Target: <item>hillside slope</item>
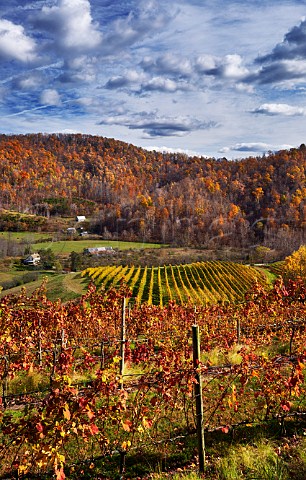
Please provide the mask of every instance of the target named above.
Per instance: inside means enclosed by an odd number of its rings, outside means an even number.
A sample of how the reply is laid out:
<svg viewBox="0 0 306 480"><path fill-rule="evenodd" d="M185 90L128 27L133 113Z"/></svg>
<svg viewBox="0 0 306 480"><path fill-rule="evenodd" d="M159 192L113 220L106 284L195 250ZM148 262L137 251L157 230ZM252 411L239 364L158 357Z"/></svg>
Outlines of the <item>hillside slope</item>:
<svg viewBox="0 0 306 480"><path fill-rule="evenodd" d="M257 282L265 284L266 280L265 276L253 267L237 264L232 262L210 261L208 262L198 262L190 264L171 265L155 267L119 266L113 265L88 268L82 272L82 276L89 279L99 286L107 289L119 287L123 284L127 285L131 293L131 298L137 303L145 303L162 306L167 305L171 300L181 304L215 304L219 303L241 301L248 290Z"/></svg>
<svg viewBox="0 0 306 480"><path fill-rule="evenodd" d="M221 246L225 245L241 247L263 242L270 247L291 250L305 241L306 209L306 146L261 157L252 157L237 161L199 157L189 157L183 154L166 154L152 152L112 139L86 135L54 135L32 134L26 135L0 135L0 207L49 217L82 214L91 217L90 229L97 233L129 240L156 241L181 245ZM0 219L0 228L7 228L7 220Z"/></svg>

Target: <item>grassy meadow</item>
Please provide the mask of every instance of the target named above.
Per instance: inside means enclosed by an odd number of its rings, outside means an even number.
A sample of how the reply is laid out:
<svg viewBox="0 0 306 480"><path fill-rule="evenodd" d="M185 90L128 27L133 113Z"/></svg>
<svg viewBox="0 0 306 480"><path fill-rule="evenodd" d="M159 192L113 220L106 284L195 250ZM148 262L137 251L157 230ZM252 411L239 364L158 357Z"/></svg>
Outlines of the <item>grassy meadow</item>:
<svg viewBox="0 0 306 480"><path fill-rule="evenodd" d="M137 249L159 248L162 247L158 244L154 244L137 242L130 242L110 240L94 240L87 239L83 240L66 240L37 243L33 245L33 249L37 250L49 248L53 251L55 255L69 255L73 251L77 253L81 253L84 249L88 248L103 247L111 247L114 249L122 250Z"/></svg>
<svg viewBox="0 0 306 480"><path fill-rule="evenodd" d="M59 240L59 235L57 234L34 232L0 232L0 238L10 239L17 242L22 243L26 245L30 245L33 252L42 249L50 248L56 255L68 255L73 251L80 254L85 248L109 246L115 249L121 250L136 249L148 249L161 248L161 244L138 242L131 242L115 240L92 239L89 237L80 239L80 237L71 238L68 234L66 239L61 235Z"/></svg>
<svg viewBox="0 0 306 480"><path fill-rule="evenodd" d="M17 294L24 286L28 295L32 295L33 291L41 286L42 282L46 282L47 297L51 300L55 300L60 298L64 301L72 300L86 292L87 287L89 280L81 277L81 275L74 272L67 273L52 271L46 271L22 266L21 261L26 255L20 257L3 258L0 264L0 284L3 288L0 294L1 297L10 294ZM146 250L154 251L161 248L159 244L136 242L112 241L86 238L82 239L69 239L71 238L57 240L57 234L44 233L38 232L0 232L0 237L24 245L24 249L30 249L33 253L43 249L50 249L54 254L58 258L62 261L68 258L71 252L82 253L85 248L102 246L110 246L117 252L127 252L129 251L138 252Z"/></svg>
<svg viewBox="0 0 306 480"><path fill-rule="evenodd" d="M213 260L207 261L211 253L210 251L181 248L170 248L163 245L150 243L95 239L88 237L64 238L55 234L36 232L0 232L0 238L10 239L24 246L24 251L36 252L45 249L50 249L64 267L72 251L81 255L85 248L106 246L114 248L114 254L104 256L101 267L88 268L85 274L57 270L48 271L21 266L22 257L3 260L0 264L0 286L4 287L0 293L1 297L10 294L17 294L23 286L29 295L45 281L47 296L51 300L60 298L64 301L72 300L85 293L89 282L94 280L97 285L104 284L107 288L118 285L123 281L129 286L137 302L159 305L165 305L171 300L184 304L190 301L194 303L215 303L241 300L245 292L256 280L265 283L272 283L276 275L267 268L255 268L234 262Z"/></svg>

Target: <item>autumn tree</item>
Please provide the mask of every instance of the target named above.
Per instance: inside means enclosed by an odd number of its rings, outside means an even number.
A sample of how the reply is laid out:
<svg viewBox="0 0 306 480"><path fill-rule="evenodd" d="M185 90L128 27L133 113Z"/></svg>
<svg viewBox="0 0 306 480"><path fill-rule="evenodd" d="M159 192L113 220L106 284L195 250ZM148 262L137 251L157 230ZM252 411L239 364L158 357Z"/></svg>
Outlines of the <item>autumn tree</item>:
<svg viewBox="0 0 306 480"><path fill-rule="evenodd" d="M306 245L302 245L300 248L285 259L284 273L286 278L291 278L301 277L306 284Z"/></svg>
<svg viewBox="0 0 306 480"><path fill-rule="evenodd" d="M298 148L271 153L262 157L251 157L235 161L200 157L189 157L185 154L149 151L118 140L96 136L76 134L31 134L27 135L0 135L0 208L14 211L14 216L0 218L1 230L18 231L25 230L32 231L52 229L52 216L76 216L81 210L94 224L92 231L113 238L139 238L149 241L159 241L180 245L212 247L216 238L219 245L238 248L258 244L282 251L282 255L287 255L306 241L306 150L304 145ZM25 213L33 214L33 221ZM40 224L35 221L40 218Z"/></svg>

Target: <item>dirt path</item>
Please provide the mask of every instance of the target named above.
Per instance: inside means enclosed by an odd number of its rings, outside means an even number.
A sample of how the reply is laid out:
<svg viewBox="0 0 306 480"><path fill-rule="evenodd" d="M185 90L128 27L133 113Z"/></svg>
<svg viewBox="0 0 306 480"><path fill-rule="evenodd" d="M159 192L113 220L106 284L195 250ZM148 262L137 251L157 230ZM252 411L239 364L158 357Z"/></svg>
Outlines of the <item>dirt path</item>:
<svg viewBox="0 0 306 480"><path fill-rule="evenodd" d="M85 293L86 289L86 285L84 284L79 272L72 272L66 274L64 279L63 280L63 284L66 289L71 291L79 295L81 295Z"/></svg>

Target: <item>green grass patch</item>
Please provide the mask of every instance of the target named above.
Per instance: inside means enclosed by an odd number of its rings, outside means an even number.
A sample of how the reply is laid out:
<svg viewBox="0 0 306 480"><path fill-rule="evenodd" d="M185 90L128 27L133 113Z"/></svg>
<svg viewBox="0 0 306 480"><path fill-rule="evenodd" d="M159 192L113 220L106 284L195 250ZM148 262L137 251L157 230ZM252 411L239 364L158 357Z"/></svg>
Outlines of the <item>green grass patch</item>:
<svg viewBox="0 0 306 480"><path fill-rule="evenodd" d="M71 273L66 274L63 280L63 286L64 284L66 290L69 291L73 292L79 296L84 294L86 291L88 284L88 280L84 278L82 278L80 273L71 272Z"/></svg>
<svg viewBox="0 0 306 480"><path fill-rule="evenodd" d="M44 278L50 276L54 274L54 272L48 271L42 271L26 269L22 269L15 265L11 265L7 267L7 270L4 270L4 266L0 267L3 269L0 273L0 285L3 289L2 292L2 296L11 293L17 293L24 286L29 287L33 286L32 291L40 284L41 284Z"/></svg>
<svg viewBox="0 0 306 480"><path fill-rule="evenodd" d="M45 249L49 248L57 255L65 255L69 254L73 251L77 253L81 253L84 249L88 248L103 247L107 246L120 250L156 248L161 248L160 244L145 243L137 242L110 241L108 240L65 240L63 241L56 241L44 242L35 244L35 250Z"/></svg>
<svg viewBox="0 0 306 480"><path fill-rule="evenodd" d="M76 293L76 282L73 283L73 288L70 283L66 284L66 275L70 274L58 274L53 277L49 280L47 284L47 297L52 301L60 299L64 302L73 300L81 295L78 293ZM87 283L83 282L83 279L79 278L79 287L83 294L87 289Z"/></svg>
<svg viewBox="0 0 306 480"><path fill-rule="evenodd" d="M34 281L21 286L17 286L0 292L0 298L7 295L15 294L19 294L23 286L26 290L27 295L31 295L36 289L40 288L43 282L43 279L47 279L46 288L46 295L49 300L55 301L60 299L64 302L76 299L87 291L88 281L76 273L69 274L56 274L51 272L48 274L43 271L39 280Z"/></svg>
<svg viewBox="0 0 306 480"><path fill-rule="evenodd" d="M23 276L25 272L24 271L20 271L12 270L13 271L0 272L0 285L2 285L2 283L11 281L15 278L17 277L18 278Z"/></svg>
<svg viewBox="0 0 306 480"><path fill-rule="evenodd" d="M207 363L213 366L218 366L227 364L231 364L236 365L241 363L242 359L241 355L239 352L241 349L241 345L236 344L229 349L222 351L218 346L208 352L202 352L201 357L202 362Z"/></svg>
<svg viewBox="0 0 306 480"><path fill-rule="evenodd" d="M241 445L232 449L226 457L221 459L218 463L219 476L218 478L226 480L254 479L269 480L275 479L284 480L290 478L286 463L279 456L276 451L276 446L271 442L262 440L253 445Z"/></svg>
<svg viewBox="0 0 306 480"><path fill-rule="evenodd" d="M284 271L284 266L285 262L284 261L280 261L269 265L267 268L268 268L270 272L274 273L276 276L280 276L283 275Z"/></svg>
<svg viewBox="0 0 306 480"><path fill-rule="evenodd" d="M0 232L0 238L9 239L23 243L32 243L54 237L52 233L30 232L10 232L6 231L4 232Z"/></svg>
<svg viewBox="0 0 306 480"><path fill-rule="evenodd" d="M128 452L125 462L125 472L123 477L119 475L120 458L119 454L115 454L102 460L93 461L89 467L83 464L67 470L70 479L79 479L104 478L111 479L128 478L132 479L141 478L156 480L197 480L201 479L214 480L306 480L306 440L303 436L303 426L298 422L288 421L288 435L284 437L279 436L279 424L274 421L262 426L242 426L227 434L217 431L205 434L206 451L205 474L199 475L197 461L197 442L196 435L187 435L176 442L166 441L153 448L148 448L144 445L139 449Z"/></svg>
<svg viewBox="0 0 306 480"><path fill-rule="evenodd" d="M266 279L268 284L271 285L274 283L277 278L278 275L269 269L267 268L257 267L253 267L257 270L263 274Z"/></svg>
<svg viewBox="0 0 306 480"><path fill-rule="evenodd" d="M8 389L7 391L9 395L11 394L15 395L37 391L40 391L48 387L50 383L50 379L41 373L33 371L31 371L26 374L23 373L19 374L17 373L15 377L8 382Z"/></svg>

